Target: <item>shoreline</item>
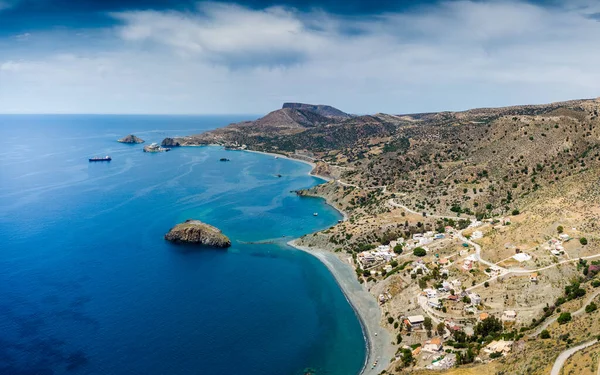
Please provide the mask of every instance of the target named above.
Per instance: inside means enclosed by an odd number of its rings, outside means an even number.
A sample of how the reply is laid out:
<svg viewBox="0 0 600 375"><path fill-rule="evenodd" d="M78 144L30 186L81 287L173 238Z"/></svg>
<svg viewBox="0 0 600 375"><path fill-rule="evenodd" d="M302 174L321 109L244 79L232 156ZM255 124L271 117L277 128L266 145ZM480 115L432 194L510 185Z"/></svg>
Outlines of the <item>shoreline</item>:
<svg viewBox="0 0 600 375"><path fill-rule="evenodd" d="M242 151L261 154L276 157L283 158L289 160L306 164L311 166L313 168L308 173L309 176L315 177L320 179L326 182L335 181L333 178L316 174L313 172L317 164L301 159L294 158L286 155L252 150L240 150ZM329 198L319 196L315 196L325 200L328 205L332 207L340 213L343 217L343 221L348 221L349 216L346 212L341 209L337 207L331 202Z"/></svg>
<svg viewBox="0 0 600 375"><path fill-rule="evenodd" d="M391 342L392 338L389 331L380 325L382 315L382 311L375 297L360 284L356 278L355 271L349 264L343 261L334 253L324 249L302 246L296 243L297 239L287 242L287 245L299 251L303 251L318 259L330 272L359 320L365 341L365 361L358 375L379 375L382 371L386 370L395 354ZM312 169L307 174L327 182L334 181L333 178L313 174L316 164L306 160L293 158L286 155L252 150L238 150L247 152L256 153L285 159L310 165ZM342 214L344 221L348 220L349 214L335 206L327 197L315 196L324 199L327 204ZM372 366L377 360L377 366Z"/></svg>
<svg viewBox="0 0 600 375"><path fill-rule="evenodd" d="M272 153L268 152L252 150L245 149L239 151L242 151L261 154L280 158L303 163L311 166L312 170L307 174L309 175L318 178L327 182L333 181L333 178L316 174L313 172L316 166L316 164L312 162L306 160L294 158L283 154Z"/></svg>
<svg viewBox="0 0 600 375"><path fill-rule="evenodd" d="M382 315L382 311L375 297L360 284L356 278L354 269L348 264L342 261L337 255L330 251L322 249L303 246L296 244L297 239L287 242L287 245L301 251L305 252L318 259L330 272L359 320L365 341L365 361L358 375L377 375L386 370L395 354L391 342L392 338L389 331L380 325ZM250 150L242 150L250 152L282 158L310 165L312 168L308 175L319 178L327 182L335 180L328 177L313 174L316 164L305 160L293 158L286 155ZM316 196L323 199L326 203L342 214L344 221L348 220L348 214L334 205L328 198ZM372 366L377 360L377 366Z"/></svg>
<svg viewBox="0 0 600 375"><path fill-rule="evenodd" d="M288 246L312 255L328 268L354 311L361 325L366 346L366 354L365 361L359 375L377 375L387 368L394 355L389 332L380 325L381 317L381 309L375 297L362 286L356 279L354 269L340 259L332 252L322 249L303 246L296 244L297 239L287 242ZM374 361L377 361L377 366L373 367Z"/></svg>

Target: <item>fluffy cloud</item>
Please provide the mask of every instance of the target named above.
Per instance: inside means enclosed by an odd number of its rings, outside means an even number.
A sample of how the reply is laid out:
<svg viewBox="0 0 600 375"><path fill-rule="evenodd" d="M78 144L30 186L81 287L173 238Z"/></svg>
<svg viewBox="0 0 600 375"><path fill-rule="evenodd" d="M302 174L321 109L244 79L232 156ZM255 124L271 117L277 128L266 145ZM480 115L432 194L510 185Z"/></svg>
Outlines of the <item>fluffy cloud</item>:
<svg viewBox="0 0 600 375"><path fill-rule="evenodd" d="M562 7L545 7L519 2L446 2L403 13L390 13L364 18L346 18L317 11L305 13L282 6L256 10L232 4L204 3L194 12L133 11L111 14L120 24L110 29L83 32L92 43L72 43L71 51L31 56L0 41L0 47L9 52L4 59L0 55L0 112L224 113L263 113L289 100L332 104L356 113L382 111L396 113L540 102L596 96L600 75L596 68L600 62L600 52L594 48L600 38L600 24L593 16L600 10L592 2L578 1ZM36 43L34 34L25 43Z"/></svg>

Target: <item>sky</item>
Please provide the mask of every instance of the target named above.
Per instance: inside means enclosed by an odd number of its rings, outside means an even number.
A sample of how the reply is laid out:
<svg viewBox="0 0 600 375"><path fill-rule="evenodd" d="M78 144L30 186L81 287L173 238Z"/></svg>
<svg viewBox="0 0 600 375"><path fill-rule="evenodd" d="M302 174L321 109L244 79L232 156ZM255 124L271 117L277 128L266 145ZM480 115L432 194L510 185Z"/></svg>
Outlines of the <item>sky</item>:
<svg viewBox="0 0 600 375"><path fill-rule="evenodd" d="M236 2L214 2L147 0L0 0L0 113L185 114L263 114L289 101L332 105L347 112L360 114L382 112L396 114L539 103L600 96L600 0L510 0L409 1L313 0L243 0Z"/></svg>

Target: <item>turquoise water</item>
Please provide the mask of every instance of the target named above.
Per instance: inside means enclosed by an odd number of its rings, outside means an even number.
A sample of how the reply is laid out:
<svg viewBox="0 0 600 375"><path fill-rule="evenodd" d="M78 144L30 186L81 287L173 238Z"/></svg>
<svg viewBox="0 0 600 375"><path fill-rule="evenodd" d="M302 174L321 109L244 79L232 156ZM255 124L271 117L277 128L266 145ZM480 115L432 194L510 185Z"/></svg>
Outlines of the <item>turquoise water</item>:
<svg viewBox="0 0 600 375"><path fill-rule="evenodd" d="M318 374L346 375L358 373L365 359L364 341L358 319L327 269L313 257L284 245L287 240L334 224L341 216L321 199L296 197L291 191L321 183L307 174L310 166L269 156L212 147L179 148L165 154L143 154L141 145L121 145L114 140L132 132L149 142L159 142L163 137L191 134L243 119L231 117L49 116L0 116L0 374L303 374L307 368L316 369ZM228 251L171 245L161 238L171 226L191 217L216 225L232 239L233 245ZM112 155L111 163L88 163L87 157ZM217 161L223 156L232 160L227 163ZM269 239L267 244L250 243Z"/></svg>

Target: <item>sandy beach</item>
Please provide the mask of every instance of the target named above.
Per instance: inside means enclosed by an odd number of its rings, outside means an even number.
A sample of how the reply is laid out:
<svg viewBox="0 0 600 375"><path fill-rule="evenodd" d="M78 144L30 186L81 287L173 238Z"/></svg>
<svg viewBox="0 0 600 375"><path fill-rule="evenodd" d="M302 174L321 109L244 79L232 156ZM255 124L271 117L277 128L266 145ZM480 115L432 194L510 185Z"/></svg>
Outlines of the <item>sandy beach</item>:
<svg viewBox="0 0 600 375"><path fill-rule="evenodd" d="M331 272L351 305L354 309L361 323L367 344L367 356L365 364L360 374L363 375L376 375L386 369L394 355L394 350L391 344L391 338L388 331L380 326L381 315L381 311L375 297L362 286L357 280L354 269L348 264L339 259L336 255L331 252L325 250L296 245L295 240L288 242L288 245L300 250L304 251L318 258ZM377 365L373 367L374 362L377 361Z"/></svg>

